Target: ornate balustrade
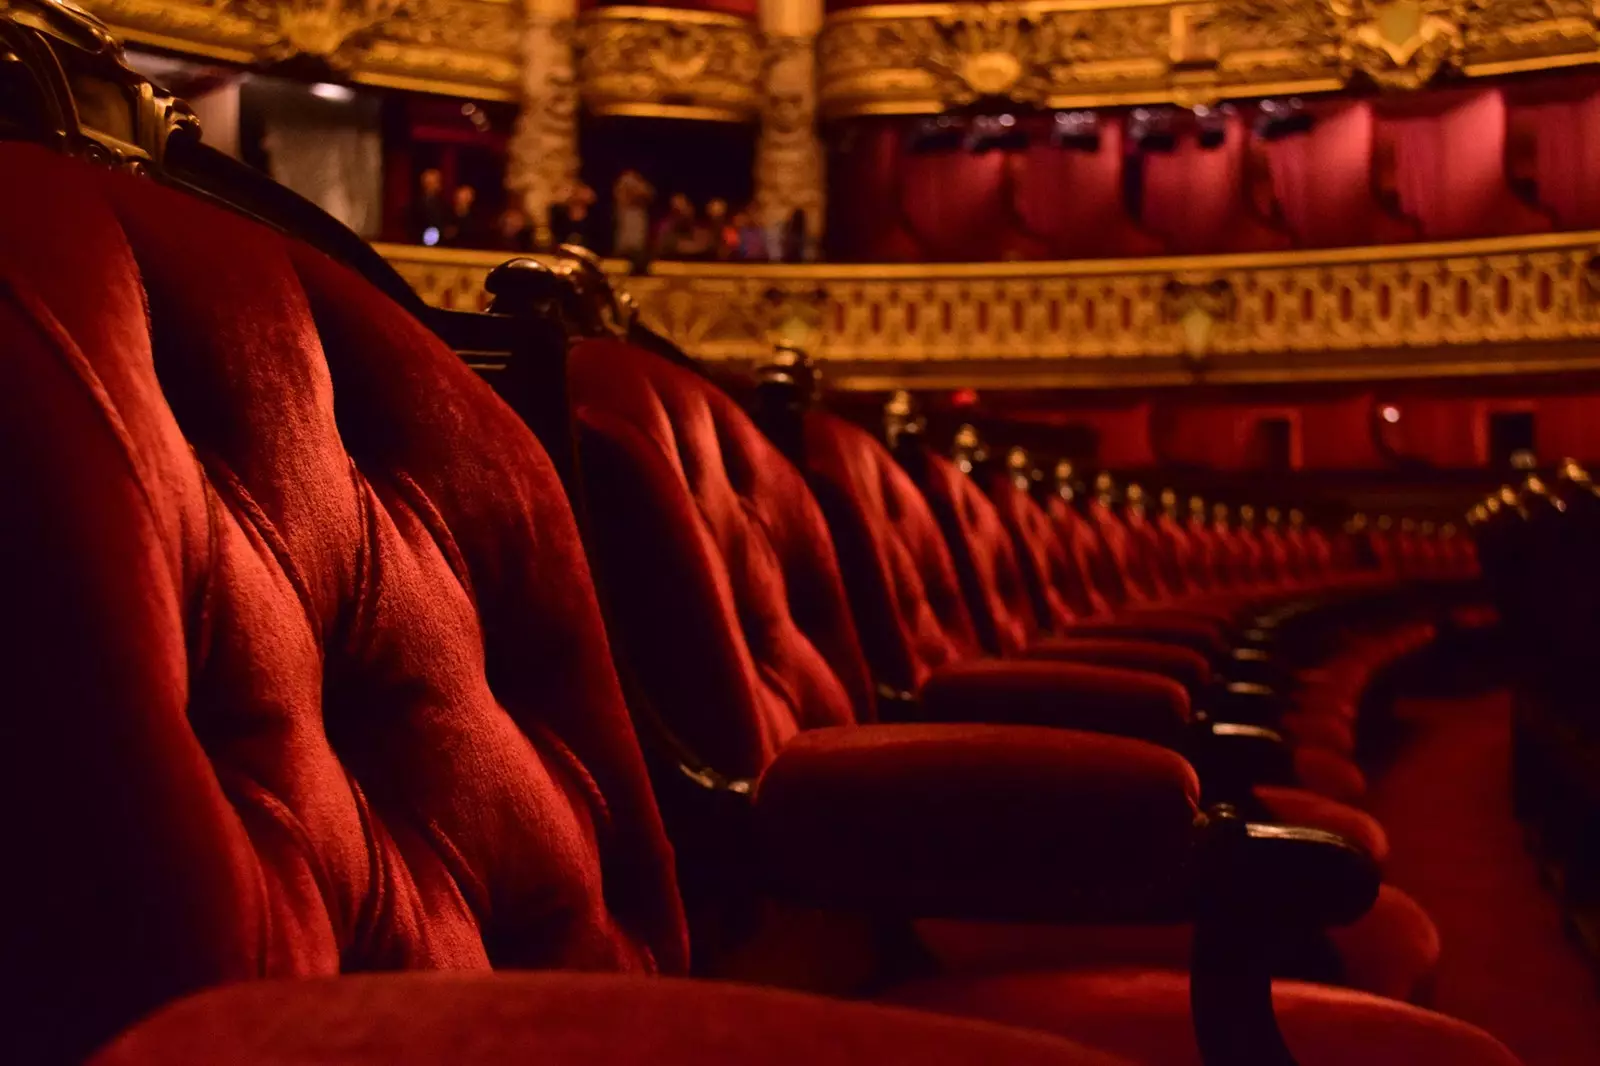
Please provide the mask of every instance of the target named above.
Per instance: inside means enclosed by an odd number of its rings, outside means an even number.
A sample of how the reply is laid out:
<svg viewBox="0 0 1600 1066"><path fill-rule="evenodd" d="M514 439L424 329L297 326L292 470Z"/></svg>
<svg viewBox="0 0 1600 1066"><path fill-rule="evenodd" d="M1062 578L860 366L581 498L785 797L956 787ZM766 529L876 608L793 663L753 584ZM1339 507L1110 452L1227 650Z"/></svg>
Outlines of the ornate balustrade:
<svg viewBox="0 0 1600 1066"><path fill-rule="evenodd" d="M614 268L649 322L699 358L736 361L762 358L777 332L798 330L841 387L876 388L898 383L1051 386L1316 379L1508 372L1600 366L1600 233L1572 233L1445 243L1244 255L1063 262L942 265L778 265L658 263L647 276L627 277L621 263ZM389 246L381 249L431 303L475 307L486 274L505 254Z"/></svg>

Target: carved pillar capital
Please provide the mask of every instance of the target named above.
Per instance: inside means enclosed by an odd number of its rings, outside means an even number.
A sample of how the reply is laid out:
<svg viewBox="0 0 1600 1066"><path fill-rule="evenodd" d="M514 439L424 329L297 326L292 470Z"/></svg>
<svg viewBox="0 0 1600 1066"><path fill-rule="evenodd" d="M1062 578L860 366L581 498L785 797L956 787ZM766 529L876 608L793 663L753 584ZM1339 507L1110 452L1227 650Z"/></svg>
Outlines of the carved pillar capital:
<svg viewBox="0 0 1600 1066"><path fill-rule="evenodd" d="M762 0L759 13L766 46L764 67L761 124L755 159L756 208L765 220L785 219L797 209L805 212L809 237L815 242L822 234L825 205L825 163L822 145L816 129L816 37L823 20L822 0Z"/></svg>
<svg viewBox="0 0 1600 1066"><path fill-rule="evenodd" d="M563 199L579 175L578 136L578 95L575 76L574 33L578 0L524 0L521 48L521 108L510 146L506 178L507 189L517 194L541 244L551 241L548 218L551 205Z"/></svg>

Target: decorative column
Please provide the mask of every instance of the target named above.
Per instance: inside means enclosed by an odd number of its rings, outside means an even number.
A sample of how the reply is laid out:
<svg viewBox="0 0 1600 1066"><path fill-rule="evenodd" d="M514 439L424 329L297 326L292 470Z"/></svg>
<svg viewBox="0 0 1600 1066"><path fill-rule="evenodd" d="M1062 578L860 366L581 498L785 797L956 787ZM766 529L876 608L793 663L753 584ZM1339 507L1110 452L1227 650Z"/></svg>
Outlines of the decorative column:
<svg viewBox="0 0 1600 1066"><path fill-rule="evenodd" d="M550 242L549 206L563 199L579 178L578 131L578 96L574 68L574 31L578 0L525 0L521 52L521 107L509 149L506 187L519 196L541 247Z"/></svg>
<svg viewBox="0 0 1600 1066"><path fill-rule="evenodd" d="M761 123L755 155L755 204L764 222L785 219L797 208L805 211L809 236L813 244L820 240L824 224L825 192L823 148L816 129L816 40L823 21L823 0L759 0L760 27L766 40Z"/></svg>

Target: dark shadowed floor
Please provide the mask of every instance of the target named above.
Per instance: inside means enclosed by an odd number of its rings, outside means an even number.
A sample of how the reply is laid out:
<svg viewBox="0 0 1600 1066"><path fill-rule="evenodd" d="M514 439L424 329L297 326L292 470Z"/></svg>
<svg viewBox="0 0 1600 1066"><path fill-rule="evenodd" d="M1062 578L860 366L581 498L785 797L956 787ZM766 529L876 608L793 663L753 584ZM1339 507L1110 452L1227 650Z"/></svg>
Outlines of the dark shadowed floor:
<svg viewBox="0 0 1600 1066"><path fill-rule="evenodd" d="M1600 985L1578 949L1568 940L1554 896L1540 880L1535 862L1524 848L1522 829L1511 814L1509 786L1510 695L1502 689L1439 698L1413 691L1394 703L1395 745L1376 779L1369 807L1390 833L1392 849L1388 880L1413 895L1433 916L1442 934L1443 952L1433 1005L1441 1011L1478 1024L1502 1039L1530 1066L1595 1066L1600 1063Z"/></svg>

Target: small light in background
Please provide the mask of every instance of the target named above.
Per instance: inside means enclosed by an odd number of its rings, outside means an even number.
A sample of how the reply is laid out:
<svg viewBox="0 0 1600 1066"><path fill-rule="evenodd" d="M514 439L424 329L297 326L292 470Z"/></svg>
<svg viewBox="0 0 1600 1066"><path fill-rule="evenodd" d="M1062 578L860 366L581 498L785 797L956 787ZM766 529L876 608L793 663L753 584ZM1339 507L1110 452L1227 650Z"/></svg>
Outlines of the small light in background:
<svg viewBox="0 0 1600 1066"><path fill-rule="evenodd" d="M1379 409L1379 414L1383 421L1390 424L1395 424L1399 422L1401 418L1401 413L1397 406L1391 405L1385 405Z"/></svg>
<svg viewBox="0 0 1600 1066"><path fill-rule="evenodd" d="M422 232L422 243L426 246L435 246L439 243L440 237L440 232L438 228L429 226Z"/></svg>
<svg viewBox="0 0 1600 1066"><path fill-rule="evenodd" d="M355 91L349 87L332 83L320 82L312 85L309 90L312 95L324 100L340 103L347 103L355 99Z"/></svg>
<svg viewBox="0 0 1600 1066"><path fill-rule="evenodd" d="M979 399L977 391L971 388L963 388L955 391L951 396L952 407L965 408L976 406Z"/></svg>

